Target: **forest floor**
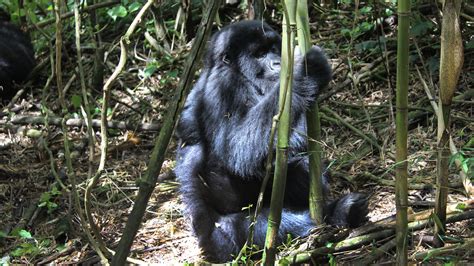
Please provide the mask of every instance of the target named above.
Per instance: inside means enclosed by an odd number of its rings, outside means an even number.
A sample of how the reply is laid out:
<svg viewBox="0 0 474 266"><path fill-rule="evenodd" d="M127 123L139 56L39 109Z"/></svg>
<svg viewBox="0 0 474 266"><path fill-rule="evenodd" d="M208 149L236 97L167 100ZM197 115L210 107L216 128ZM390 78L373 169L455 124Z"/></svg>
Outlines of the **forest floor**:
<svg viewBox="0 0 474 266"><path fill-rule="evenodd" d="M394 105L396 50L396 39L393 30L385 33L384 49L376 49L380 43L375 40L379 33L369 31L351 40L342 34L333 34L351 23L332 17L314 28L314 39L328 52L334 71L334 78L329 87L320 97L321 101L323 150L332 178L331 190L334 197L354 190L370 195L367 228L379 221L389 222L395 215L395 138ZM79 220L72 208L68 194L61 190L51 172L50 156L44 144L46 140L55 160L61 162L58 169L64 169L64 151L60 127L53 124L47 129L41 123L33 124L30 120L42 115L38 107L40 90L27 93L9 109L15 116L26 116L25 121L0 118L0 233L0 262L37 264L53 262L59 264L98 263L99 259L92 250L83 234ZM437 71L434 62L439 61L439 53L429 42L439 44L439 36L432 32L419 37L421 51L412 46L414 59L410 66L409 113L409 209L411 214L433 209L435 192L432 186L436 175L436 153L437 120L425 90L425 83L437 96ZM106 171L93 194L93 213L108 247L113 249L118 244L138 189L136 181L143 176L157 131L112 129ZM174 139L169 147L158 184L149 202L145 217L132 247L132 257L147 262L167 265L198 262L201 258L197 242L181 212L182 208L172 170L175 163L174 154L176 144ZM160 124L178 82L176 75L170 75L176 64L183 64L185 60L179 55L190 48L183 45L182 50L177 49L173 54L178 59L171 61L149 78L138 80L132 68L120 78L125 90L115 90L113 96L113 120ZM474 94L474 45L466 48L464 65L452 110L452 134L454 144L468 161L468 178L473 176ZM71 126L69 137L72 142L74 167L80 195L84 194L88 169L87 164L87 144L85 126ZM329 256L339 263L354 263L366 258L394 238L394 233L353 248L334 252ZM467 207L456 212L473 212L474 199L467 197L460 181L459 168L451 163L449 204L467 202ZM474 221L472 217L448 225L448 245L455 245L464 239L474 239ZM432 224L427 224L413 232L409 257L432 248ZM455 249L444 256L419 258L440 262L474 262L474 250ZM394 263L396 250L391 247L374 260L378 263ZM467 24L465 36L473 36L474 24ZM55 109L56 97L50 97L47 102ZM144 63L133 59L129 64L144 67ZM67 182L63 170L59 170L62 181ZM38 80L31 86L41 88L41 84ZM78 81L74 80L73 87L79 88ZM118 57L111 57L113 63Z"/></svg>

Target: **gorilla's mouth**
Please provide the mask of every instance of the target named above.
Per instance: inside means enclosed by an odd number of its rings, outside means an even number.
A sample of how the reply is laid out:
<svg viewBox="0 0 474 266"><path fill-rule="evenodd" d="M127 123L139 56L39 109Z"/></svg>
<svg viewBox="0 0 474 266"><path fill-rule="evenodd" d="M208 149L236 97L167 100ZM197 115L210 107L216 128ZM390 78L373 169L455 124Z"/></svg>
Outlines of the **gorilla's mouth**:
<svg viewBox="0 0 474 266"><path fill-rule="evenodd" d="M262 79L268 81L274 81L278 80L279 76L279 71L265 71L265 69L261 69L261 70L257 72L255 77L258 79Z"/></svg>

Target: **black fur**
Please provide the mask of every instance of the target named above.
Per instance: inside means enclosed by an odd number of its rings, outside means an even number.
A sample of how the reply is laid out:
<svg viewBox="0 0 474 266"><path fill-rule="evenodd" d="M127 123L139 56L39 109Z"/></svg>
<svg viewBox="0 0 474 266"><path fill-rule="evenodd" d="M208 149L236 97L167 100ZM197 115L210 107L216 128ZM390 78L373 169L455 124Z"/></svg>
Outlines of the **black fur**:
<svg viewBox="0 0 474 266"><path fill-rule="evenodd" d="M199 244L208 260L222 262L231 259L231 254L237 254L246 240L249 224L249 210L243 212L242 208L255 204L264 172L265 162L269 152L268 145L272 118L277 112L278 102L281 36L266 24L258 21L244 21L227 26L213 36L208 49L204 68L198 81L189 95L179 122L177 132L180 141L175 172L181 184L181 191L186 217L190 218L193 230L199 240ZM295 236L305 236L314 225L308 213L308 160L307 156L305 111L314 102L319 90L327 85L331 78L331 69L324 54L319 47L314 46L304 57L296 55L292 104L292 132L290 138L288 173L284 207L279 233L279 242L288 234ZM357 226L364 221L367 213L367 200L362 194L352 193L326 205L327 222L337 225ZM256 225L254 243L263 248L265 238L271 183L266 192L265 205Z"/></svg>
<svg viewBox="0 0 474 266"><path fill-rule="evenodd" d="M29 36L21 31L18 27L10 22L10 17L4 10L0 9L0 95L2 100L9 100L15 95L16 91L12 84L25 81L33 68L35 64L33 47L30 40Z"/></svg>

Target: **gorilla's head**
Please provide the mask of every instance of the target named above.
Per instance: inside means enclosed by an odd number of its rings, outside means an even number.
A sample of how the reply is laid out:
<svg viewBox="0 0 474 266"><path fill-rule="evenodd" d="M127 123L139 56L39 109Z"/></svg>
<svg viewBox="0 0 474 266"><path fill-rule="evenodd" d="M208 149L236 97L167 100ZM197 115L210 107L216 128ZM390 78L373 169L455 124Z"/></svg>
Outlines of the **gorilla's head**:
<svg viewBox="0 0 474 266"><path fill-rule="evenodd" d="M233 71L242 74L242 76L251 81L266 80L278 80L280 68L281 40L280 35L264 22L258 21L242 21L223 28L213 36L206 57L206 67L209 69L215 66L231 67Z"/></svg>

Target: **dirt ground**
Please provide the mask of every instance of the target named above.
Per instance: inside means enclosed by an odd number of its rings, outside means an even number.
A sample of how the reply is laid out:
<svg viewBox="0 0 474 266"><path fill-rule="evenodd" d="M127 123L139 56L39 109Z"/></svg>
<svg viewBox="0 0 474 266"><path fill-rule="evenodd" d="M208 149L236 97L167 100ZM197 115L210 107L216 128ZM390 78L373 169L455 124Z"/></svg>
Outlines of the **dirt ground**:
<svg viewBox="0 0 474 266"><path fill-rule="evenodd" d="M2 230L10 232L16 228L20 228L30 231L38 249L14 259L18 263L97 263L99 258L92 252L81 231L81 226L77 216L69 207L69 200L65 192L54 196L46 201L58 204L50 210L44 206L38 207L44 200L45 192L50 192L57 183L51 173L48 158L37 139L20 134L38 126L21 126L14 132L5 130L0 135L4 142L11 141L8 147L0 150L0 207ZM181 215L181 205L177 190L178 186L170 172L174 165L173 152L175 148L171 146L159 183L149 203L144 221L137 235L132 248L132 257L146 262L166 265L196 262L201 259L199 248L186 220ZM143 175L150 151L153 135L140 133L141 143L113 153L108 160L107 175L102 178L94 195L93 212L101 229L101 233L108 246L112 248L117 245L131 209L133 199L137 192L136 180ZM335 169L332 175L332 186L334 195L356 190L370 195L370 203L369 224L395 215L395 195L393 187L382 184L366 177L367 168L379 173L383 180L393 180L394 174L383 169L394 164L391 160L382 161L379 157L370 155L354 163L344 170ZM413 184L425 184L431 182L435 172L435 158L432 152L416 151L410 157L415 158L410 169ZM434 205L434 191L430 189L415 189L410 191L409 197L413 211L424 210ZM449 225L449 235L454 238L474 238L474 221L470 219ZM334 254L339 262L353 262L364 257L372 248L379 245L375 242L353 250ZM13 237L2 238L0 251L3 257L22 246L26 240ZM429 236L433 227L429 226L425 229L416 232L411 248L410 253L426 250L429 246L422 242L424 236ZM85 187L86 157L82 156L77 160L77 178L81 181L78 186L82 194ZM449 196L448 202L453 203L469 200L462 193L462 188L457 186ZM327 146L334 157L338 157L353 151L342 148L338 149L328 145L332 140L328 138ZM428 131L414 129L414 136L426 137L434 135L434 130ZM460 261L473 261L474 256L469 252L455 258ZM393 250L378 260L380 262L393 262ZM326 126L325 131L328 136L333 136L338 129ZM417 143L427 140L413 138L411 147L417 150ZM58 140L50 139L52 149ZM61 146L57 145L57 154L61 153ZM125 141L116 139L118 146ZM453 174L451 179L458 180L458 176ZM72 142L80 142L81 138Z"/></svg>

